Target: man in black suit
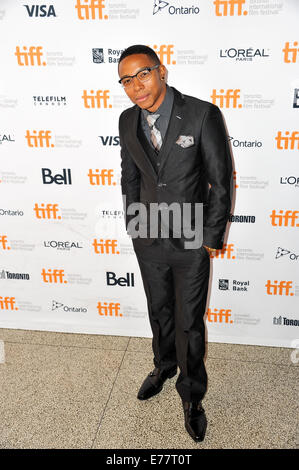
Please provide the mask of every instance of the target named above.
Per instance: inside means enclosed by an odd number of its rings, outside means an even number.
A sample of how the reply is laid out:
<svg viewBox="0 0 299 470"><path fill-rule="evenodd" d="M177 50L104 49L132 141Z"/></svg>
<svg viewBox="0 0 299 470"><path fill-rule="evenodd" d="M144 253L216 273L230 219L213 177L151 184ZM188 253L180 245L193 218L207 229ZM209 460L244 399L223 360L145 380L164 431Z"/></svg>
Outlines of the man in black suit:
<svg viewBox="0 0 299 470"><path fill-rule="evenodd" d="M202 402L207 386L207 376L204 363L205 343L205 327L203 319L205 312L210 270L210 252L223 246L224 235L231 208L232 166L227 136L220 110L213 104L181 93L166 84L167 71L153 50L145 46L137 45L127 48L121 55L118 67L120 82L134 106L124 111L120 116L119 127L121 150L121 181L127 231L131 236L141 273L148 306L149 318L153 334L154 369L145 379L138 393L139 400L145 400L160 392L166 379L175 376L179 365L180 372L176 384L176 388L182 400L186 430L196 442L204 440L207 422ZM161 208L156 233L151 232L150 205L161 203L171 204L177 203L180 209L187 203L191 208L191 225L198 235L199 228L195 225L196 205L200 203L203 210L202 245L188 248L186 242L191 236L186 237L184 216L179 235L168 217L167 234ZM140 209L136 217L129 207L134 203L142 204L146 211Z"/></svg>

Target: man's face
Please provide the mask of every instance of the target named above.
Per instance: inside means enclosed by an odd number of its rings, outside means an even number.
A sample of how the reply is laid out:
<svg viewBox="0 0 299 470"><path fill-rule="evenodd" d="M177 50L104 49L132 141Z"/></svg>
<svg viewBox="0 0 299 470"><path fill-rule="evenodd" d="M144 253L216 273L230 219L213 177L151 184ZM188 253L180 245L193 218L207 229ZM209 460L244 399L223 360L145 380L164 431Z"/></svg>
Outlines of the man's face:
<svg viewBox="0 0 299 470"><path fill-rule="evenodd" d="M166 82L161 78L166 76L166 67L160 64L160 67L152 71L150 79L143 83L139 81L137 77L134 77L133 84L129 87L124 89L127 95L133 103L138 105L141 109L146 109L152 112L156 111L162 102L166 93ZM151 67L156 65L150 57L144 54L134 54L123 59L119 65L119 74L120 78L134 75L145 67Z"/></svg>

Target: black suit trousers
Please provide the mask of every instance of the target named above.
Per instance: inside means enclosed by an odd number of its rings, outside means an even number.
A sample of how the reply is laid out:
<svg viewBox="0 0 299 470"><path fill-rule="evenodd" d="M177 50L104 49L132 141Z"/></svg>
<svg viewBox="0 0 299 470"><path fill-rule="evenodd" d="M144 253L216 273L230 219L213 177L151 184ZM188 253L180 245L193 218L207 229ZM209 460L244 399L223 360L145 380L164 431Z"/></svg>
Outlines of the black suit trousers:
<svg viewBox="0 0 299 470"><path fill-rule="evenodd" d="M207 386L207 375L204 362L205 346L205 327L204 322L210 271L210 259L206 248L175 250L168 239L158 238L152 245L144 246L139 240L133 241L134 248L140 269L147 301L149 318L153 335L152 345L153 349L155 366L161 369L169 369L178 364L180 371L176 384L176 388L183 401L200 401L205 394Z"/></svg>

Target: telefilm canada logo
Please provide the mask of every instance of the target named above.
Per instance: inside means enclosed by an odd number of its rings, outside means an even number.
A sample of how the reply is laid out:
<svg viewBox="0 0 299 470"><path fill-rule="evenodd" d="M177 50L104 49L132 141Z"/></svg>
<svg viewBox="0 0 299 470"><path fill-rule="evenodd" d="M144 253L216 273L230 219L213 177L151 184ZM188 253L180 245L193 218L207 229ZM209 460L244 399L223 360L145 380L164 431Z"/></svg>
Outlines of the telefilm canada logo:
<svg viewBox="0 0 299 470"><path fill-rule="evenodd" d="M181 1L179 2L174 2L174 1L170 3L165 1L159 0L155 0L154 2L153 11L153 15L155 15L161 12L162 11L166 11L170 15L198 15L200 12L200 8L197 6L192 5L188 6L184 5L184 6L181 5Z"/></svg>

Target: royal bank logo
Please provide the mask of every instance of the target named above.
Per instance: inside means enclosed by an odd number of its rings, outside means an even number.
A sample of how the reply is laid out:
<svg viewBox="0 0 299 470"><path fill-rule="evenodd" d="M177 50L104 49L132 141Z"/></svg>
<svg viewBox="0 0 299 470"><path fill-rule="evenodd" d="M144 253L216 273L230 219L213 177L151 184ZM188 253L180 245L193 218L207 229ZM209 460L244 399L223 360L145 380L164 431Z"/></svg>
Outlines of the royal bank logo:
<svg viewBox="0 0 299 470"><path fill-rule="evenodd" d="M229 290L229 280L227 279L219 279L219 283L218 286L219 290Z"/></svg>
<svg viewBox="0 0 299 470"><path fill-rule="evenodd" d="M286 259L288 259L292 261L298 261L299 257L299 255L298 255L291 251L287 249L280 247L278 247L277 250L276 254L275 259L280 259L278 258L286 257Z"/></svg>
<svg viewBox="0 0 299 470"><path fill-rule="evenodd" d="M56 301L57 300L53 300L51 309L52 311L56 310L61 309L66 312L87 313L87 308L81 307L75 307L73 306L71 307L64 304Z"/></svg>
<svg viewBox="0 0 299 470"><path fill-rule="evenodd" d="M108 48L104 50L103 48L93 48L92 51L93 63L99 64L104 63L112 63L114 64L119 62L119 59L124 49L116 49Z"/></svg>
<svg viewBox="0 0 299 470"><path fill-rule="evenodd" d="M233 279L231 283L232 285L231 291L236 292L247 292L249 288L250 283L249 280L245 281L241 281L234 279ZM227 279L219 279L218 289L221 290L230 290L229 284L229 280Z"/></svg>
<svg viewBox="0 0 299 470"><path fill-rule="evenodd" d="M155 15L159 13L163 10L168 12L168 14L173 15L196 15L200 13L200 11L199 7L193 5L189 6L190 7L184 5L184 6L181 5L177 6L173 4L174 2L169 3L161 0L155 0L154 2L153 11L153 15Z"/></svg>
<svg viewBox="0 0 299 470"><path fill-rule="evenodd" d="M100 48L93 48L92 50L93 62L96 63L104 63L104 50Z"/></svg>
<svg viewBox="0 0 299 470"><path fill-rule="evenodd" d="M239 62L246 61L252 61L257 58L264 58L269 57L268 51L269 53L269 49L251 48L253 47L245 48L234 48L232 47L228 49L220 49L220 52L219 57L221 58L228 59L232 59Z"/></svg>

